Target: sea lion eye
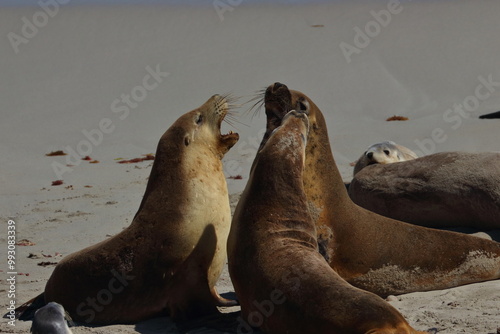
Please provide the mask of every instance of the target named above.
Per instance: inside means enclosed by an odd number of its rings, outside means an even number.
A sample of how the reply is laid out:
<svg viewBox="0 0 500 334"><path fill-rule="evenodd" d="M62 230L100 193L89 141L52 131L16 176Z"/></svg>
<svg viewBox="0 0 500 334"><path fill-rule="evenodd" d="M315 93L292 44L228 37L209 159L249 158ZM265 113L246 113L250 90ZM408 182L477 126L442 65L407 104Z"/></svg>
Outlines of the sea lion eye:
<svg viewBox="0 0 500 334"><path fill-rule="evenodd" d="M203 115L200 114L196 119L196 124L200 125L203 121Z"/></svg>
<svg viewBox="0 0 500 334"><path fill-rule="evenodd" d="M388 157L390 155L390 151L388 150L384 150L384 152Z"/></svg>

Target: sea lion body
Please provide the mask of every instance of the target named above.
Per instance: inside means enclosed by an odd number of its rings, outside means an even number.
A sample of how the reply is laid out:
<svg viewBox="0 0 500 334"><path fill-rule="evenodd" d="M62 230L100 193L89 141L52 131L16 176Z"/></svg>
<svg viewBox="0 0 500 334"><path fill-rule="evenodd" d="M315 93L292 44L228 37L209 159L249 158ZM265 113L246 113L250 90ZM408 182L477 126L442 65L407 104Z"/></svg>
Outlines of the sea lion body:
<svg viewBox="0 0 500 334"><path fill-rule="evenodd" d="M489 229L500 228L500 153L485 153L443 152L422 157L414 160L386 166L378 165L369 166L356 174L349 187L349 195L354 202L363 207L384 216L418 225L430 227L472 227L478 229Z"/></svg>
<svg viewBox="0 0 500 334"><path fill-rule="evenodd" d="M249 180L234 214L228 244L229 272L242 308L239 332L250 332L251 327L258 327L266 333L281 334L315 333L319 334L406 333L423 333L413 330L395 309L376 295L353 287L343 280L328 264L318 251L315 226L310 216L302 180L308 119L303 115L292 111L285 118L282 125L273 132L255 159Z"/></svg>
<svg viewBox="0 0 500 334"><path fill-rule="evenodd" d="M271 132L280 124L284 114L293 109L300 110L308 114L310 126L306 149L305 171L303 177L304 188L310 212L317 229L319 249L332 268L343 278L353 285L384 297L388 295L449 288L460 285L500 278L500 244L496 242L453 232L435 230L409 224L382 216L360 207L351 201L332 155L325 119L318 107L304 93L289 90L285 85L277 83L268 88L264 97L267 119L267 130L261 145L262 147ZM391 164L383 167L390 167L400 164Z"/></svg>
<svg viewBox="0 0 500 334"><path fill-rule="evenodd" d="M65 312L63 307L59 303L51 302L46 305L35 312L35 314L31 329L31 333L36 334L72 334L72 332L68 326L67 322L65 318Z"/></svg>
<svg viewBox="0 0 500 334"><path fill-rule="evenodd" d="M361 156L356 163L353 174L356 175L360 171L367 166L374 164L387 164L411 160L418 158L418 156L411 150L403 146L397 144L391 141L386 141L374 144L369 147Z"/></svg>
<svg viewBox="0 0 500 334"><path fill-rule="evenodd" d="M45 302L55 301L63 305L75 321L93 324L132 323L163 314L172 316L175 320L183 320L216 312L216 305L226 303L216 292L214 286L221 272L225 257L225 248L230 225L230 210L226 183L221 162L222 157L238 140L238 134L220 135L220 124L227 112L227 103L223 97L215 95L199 108L180 117L165 133L160 140L145 194L131 225L113 237L65 257L56 267L45 288Z"/></svg>

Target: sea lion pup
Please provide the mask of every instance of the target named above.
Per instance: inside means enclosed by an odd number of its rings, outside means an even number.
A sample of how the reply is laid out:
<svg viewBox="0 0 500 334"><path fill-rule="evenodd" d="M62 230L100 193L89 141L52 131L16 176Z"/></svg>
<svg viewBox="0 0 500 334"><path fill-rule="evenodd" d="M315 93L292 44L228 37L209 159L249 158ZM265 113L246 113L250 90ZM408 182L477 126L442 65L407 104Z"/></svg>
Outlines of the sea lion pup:
<svg viewBox="0 0 500 334"><path fill-rule="evenodd" d="M93 324L133 323L160 315L169 315L175 320L184 320L217 312L216 305L232 305L236 303L220 298L214 287L223 267L226 255L226 245L231 219L227 187L221 160L224 155L237 141L239 137L236 133L220 134L220 125L228 111L228 103L224 97L215 94L202 106L180 117L161 137L143 200L130 226L111 238L67 256L59 262L47 283L44 294L46 302L55 301L63 305L75 321Z"/></svg>
<svg viewBox="0 0 500 334"><path fill-rule="evenodd" d="M333 157L324 117L318 107L303 93L289 90L285 85L277 83L268 88L264 97L267 119L267 129L262 145L290 109L302 110L308 114L310 125L306 150L306 165L303 177L304 187L310 212L317 228L319 248L333 269L351 284L382 296L420 291L443 289L465 284L500 278L500 244L495 242L457 233L430 229L405 223L381 216L358 206L350 199ZM383 167L388 167L399 164L392 164Z"/></svg>
<svg viewBox="0 0 500 334"><path fill-rule="evenodd" d="M415 160L385 166L377 165L369 166L356 174L350 185L349 194L353 201L364 208L388 217L423 226L432 227L470 227L483 230L500 228L500 153L485 153L443 152L422 157Z"/></svg>
<svg viewBox="0 0 500 334"><path fill-rule="evenodd" d="M65 312L63 307L59 303L51 302L46 305L35 312L35 314L31 329L31 333L36 334L72 334L72 332L68 326L67 322L65 318Z"/></svg>
<svg viewBox="0 0 500 334"><path fill-rule="evenodd" d="M234 214L228 243L229 272L242 308L242 317L239 330L251 330L249 326L258 327L266 333L280 334L309 333L329 334L396 333L423 333L412 329L398 311L376 295L351 286L332 269L318 251L315 226L309 214L302 179L305 157L305 148L308 129L308 120L305 114L292 111L283 118L282 125L275 129L255 159L247 185L241 197Z"/></svg>
<svg viewBox="0 0 500 334"><path fill-rule="evenodd" d="M353 175L356 175L360 170L369 165L376 164L387 164L404 161L412 160L419 157L411 150L403 146L397 144L392 141L385 141L383 142L377 143L370 146L361 156L356 163L354 170Z"/></svg>

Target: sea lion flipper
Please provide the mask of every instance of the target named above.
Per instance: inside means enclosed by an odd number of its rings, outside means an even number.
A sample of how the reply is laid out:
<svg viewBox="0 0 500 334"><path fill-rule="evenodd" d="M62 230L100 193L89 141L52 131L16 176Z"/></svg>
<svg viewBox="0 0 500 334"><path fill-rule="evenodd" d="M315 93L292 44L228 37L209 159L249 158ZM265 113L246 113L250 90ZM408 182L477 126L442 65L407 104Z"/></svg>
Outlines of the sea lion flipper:
<svg viewBox="0 0 500 334"><path fill-rule="evenodd" d="M24 321L33 320L36 311L40 308L46 305L44 293L41 294L25 303L15 309L15 318ZM7 314L3 316L6 318Z"/></svg>
<svg viewBox="0 0 500 334"><path fill-rule="evenodd" d="M214 286L211 290L212 295L214 298L216 305L216 306L225 307L238 306L239 304L240 303L236 300L228 299L221 296L217 291L215 287Z"/></svg>

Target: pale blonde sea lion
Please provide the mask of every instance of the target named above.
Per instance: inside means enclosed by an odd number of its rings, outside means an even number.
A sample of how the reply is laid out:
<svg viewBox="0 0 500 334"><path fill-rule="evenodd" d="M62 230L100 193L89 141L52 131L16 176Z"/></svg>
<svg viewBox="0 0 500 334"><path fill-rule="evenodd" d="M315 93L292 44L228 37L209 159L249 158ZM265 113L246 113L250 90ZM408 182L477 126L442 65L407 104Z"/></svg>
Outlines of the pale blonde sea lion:
<svg viewBox="0 0 500 334"><path fill-rule="evenodd" d="M368 166L356 174L349 187L349 195L354 202L367 209L385 216L418 225L430 227L470 227L484 230L500 228L500 153L489 152L479 153L453 152L443 152L426 156L413 160L390 165L378 165Z"/></svg>
<svg viewBox="0 0 500 334"><path fill-rule="evenodd" d="M226 256L226 244L231 219L227 188L221 160L224 155L238 140L238 134L232 132L223 136L220 132L220 125L228 111L228 103L224 97L215 94L202 106L182 116L164 133L159 142L154 163L143 199L131 225L120 233L111 238L67 256L56 266L45 288L44 297L46 302L54 301L62 304L75 321L93 324L133 323L159 315L169 315L176 320L184 320L218 312L215 306L236 304L220 297L214 287L223 267Z"/></svg>
<svg viewBox="0 0 500 334"><path fill-rule="evenodd" d="M309 213L302 177L304 170L306 140L309 124L305 114L292 111L284 117L281 125L274 130L255 158L249 180L238 204L233 218L228 245L229 272L242 309L238 333L251 333L254 326L269 334L397 334L424 333L412 329L399 312L378 296L351 286L336 273L319 253L315 225Z"/></svg>
<svg viewBox="0 0 500 334"><path fill-rule="evenodd" d="M285 114L292 109L301 110L309 115L310 129L306 149L306 164L303 181L309 209L317 228L319 248L333 269L343 278L353 285L383 296L413 292L448 288L465 284L500 278L500 243L462 234L425 228L384 217L360 207L352 202L348 194L332 155L325 119L318 107L303 93L289 90L285 85L277 83L270 86L266 91L264 99L267 118L267 131L262 142L262 146L275 128L280 125ZM366 168L395 166L400 164L374 165Z"/></svg>
<svg viewBox="0 0 500 334"><path fill-rule="evenodd" d="M383 142L377 143L370 146L361 156L357 161L354 170L353 174L355 175L366 166L374 164L386 164L405 161L412 160L419 157L411 150L403 146L399 145L392 141L385 141Z"/></svg>

